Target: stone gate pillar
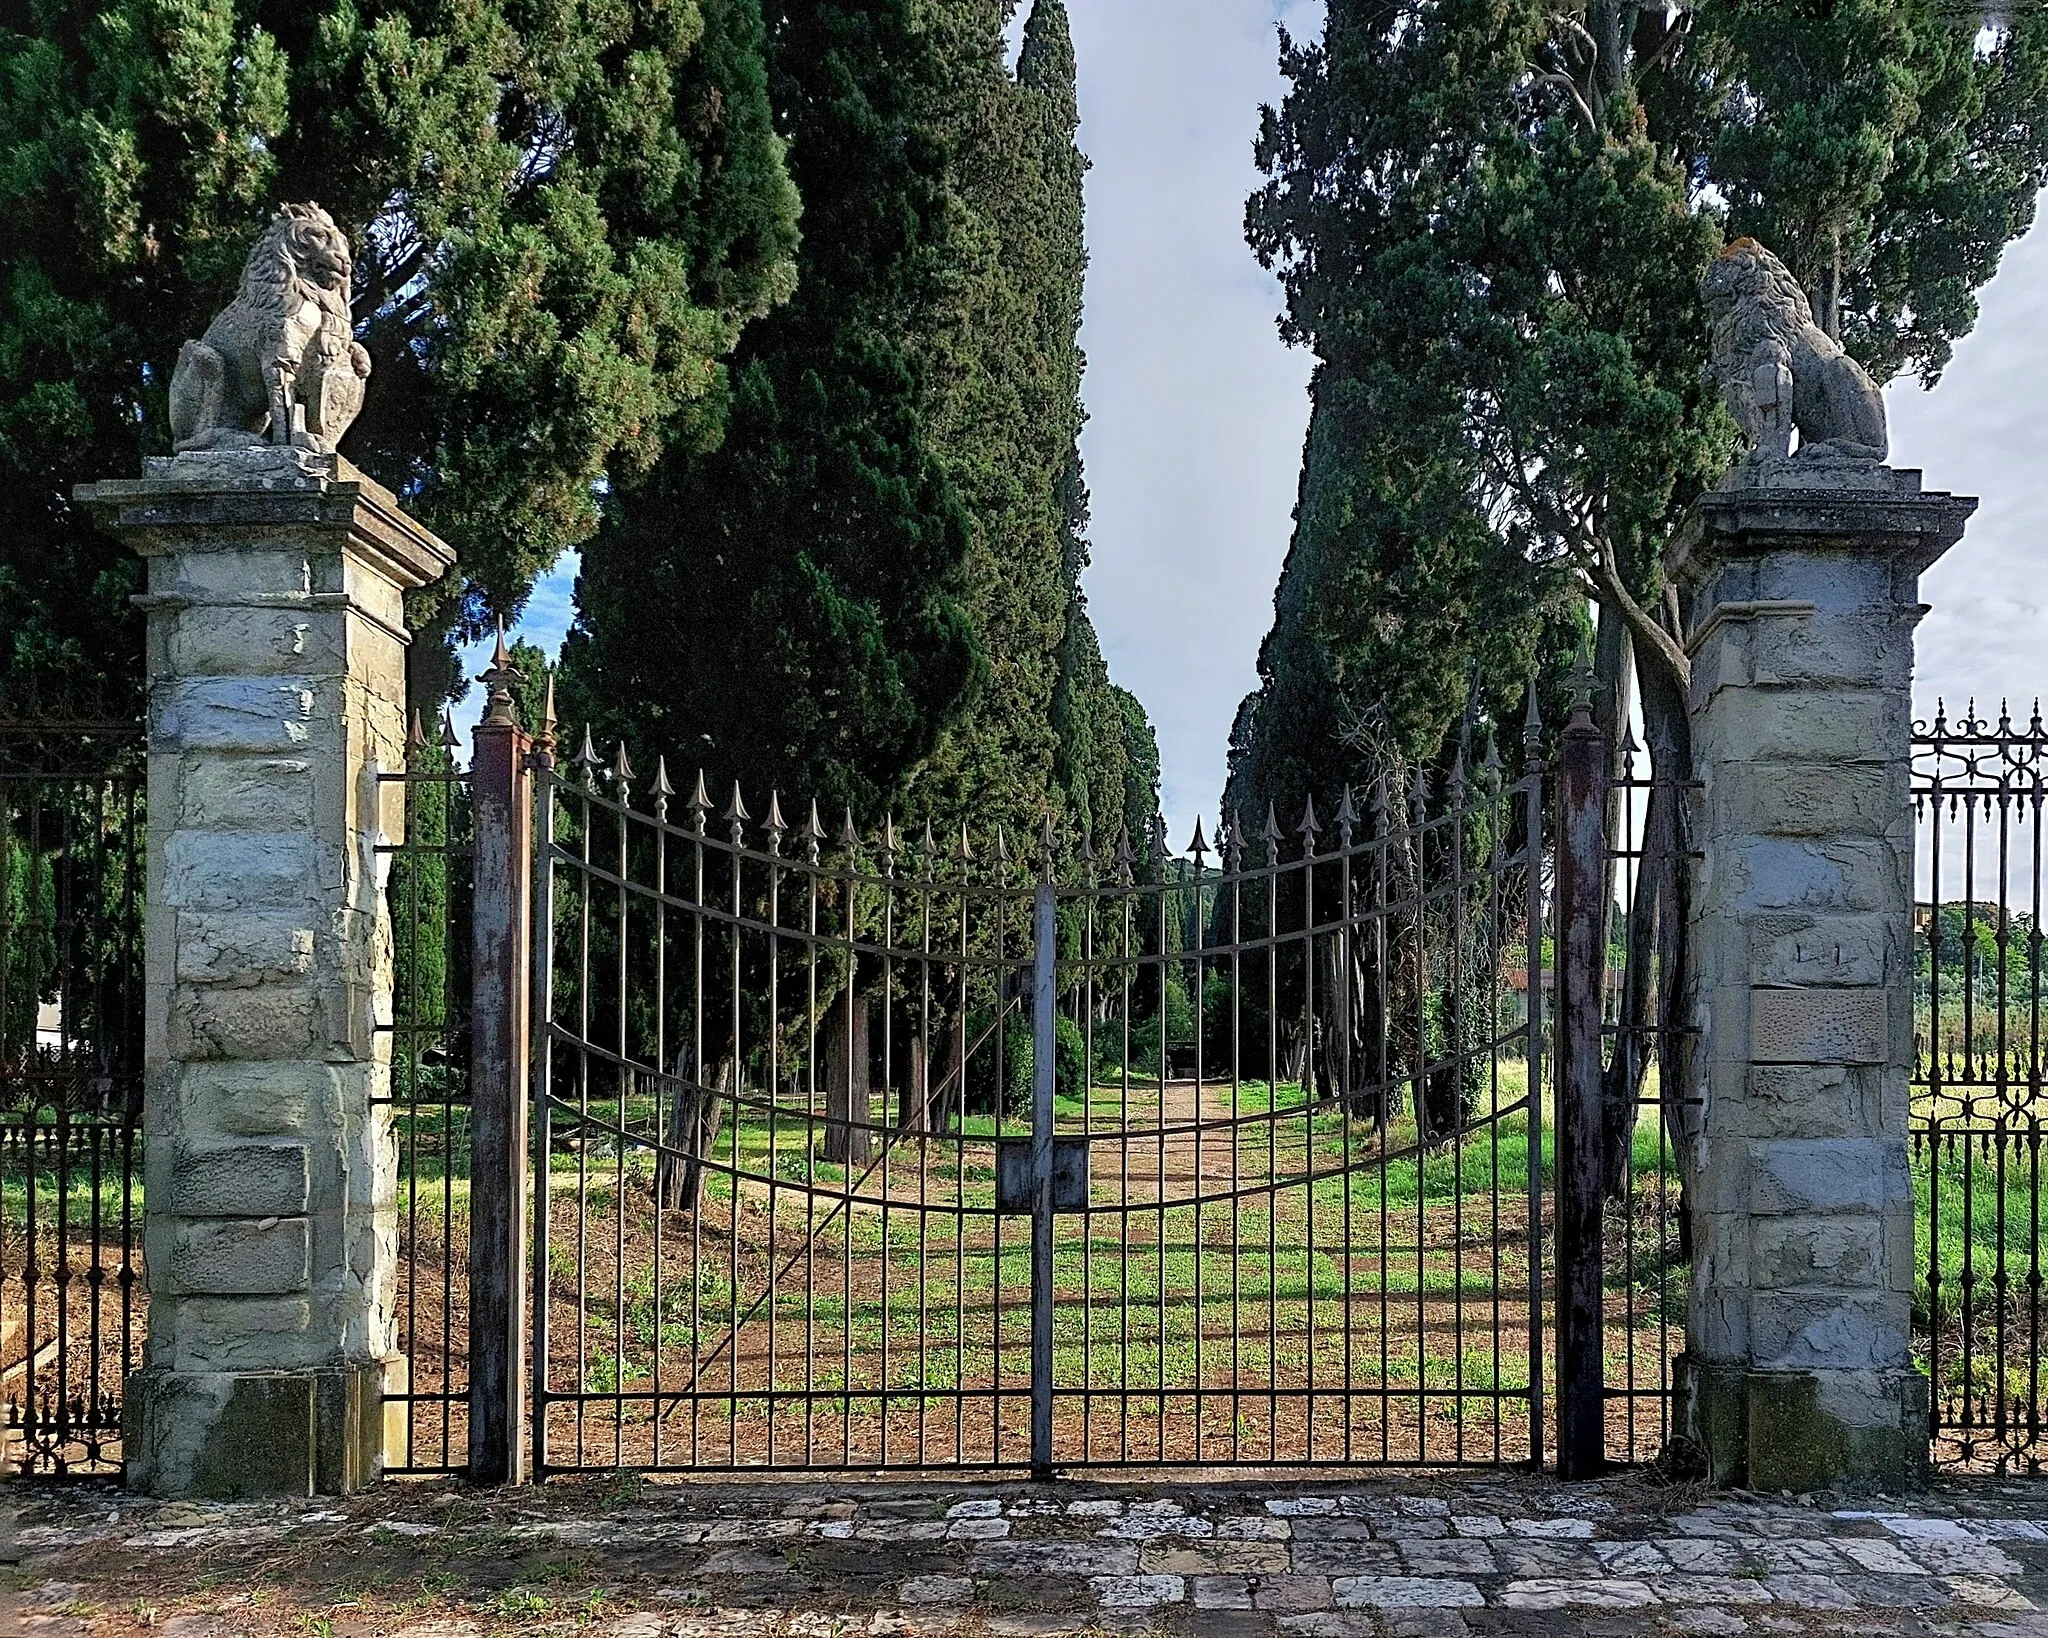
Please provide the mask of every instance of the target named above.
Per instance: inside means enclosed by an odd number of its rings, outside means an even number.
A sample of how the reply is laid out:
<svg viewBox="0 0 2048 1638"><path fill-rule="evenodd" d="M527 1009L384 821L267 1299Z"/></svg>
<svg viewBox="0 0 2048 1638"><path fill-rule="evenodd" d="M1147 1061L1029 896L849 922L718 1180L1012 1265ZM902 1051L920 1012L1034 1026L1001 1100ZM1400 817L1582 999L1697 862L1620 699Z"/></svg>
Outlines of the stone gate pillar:
<svg viewBox="0 0 2048 1638"><path fill-rule="evenodd" d="M149 460L144 478L83 486L77 499L147 560L149 710L144 1247L150 1304L144 1367L127 1384L124 1444L130 1486L166 1496L343 1492L376 1476L382 1459L382 1395L394 1358L395 1152L388 1099L392 953L378 844L403 832L403 787L377 777L404 767L404 593L447 572L453 553L401 513L392 495L334 456L274 446Z"/></svg>
<svg viewBox="0 0 2048 1638"><path fill-rule="evenodd" d="M1910 798L1911 671L1920 573L1960 538L1975 500L1922 492L1919 474L1866 463L1797 460L1747 468L1705 500L1678 571L1691 630L1697 868L1691 913L1696 1036L1689 1051L1693 1293L1680 1376L1681 1416L1719 1482L1802 1492L1839 1483L1911 1484L1925 1475L1928 1438L1927 1385L1908 1352L1916 1259L1907 1137L1913 1027L1911 933L1914 832Z"/></svg>

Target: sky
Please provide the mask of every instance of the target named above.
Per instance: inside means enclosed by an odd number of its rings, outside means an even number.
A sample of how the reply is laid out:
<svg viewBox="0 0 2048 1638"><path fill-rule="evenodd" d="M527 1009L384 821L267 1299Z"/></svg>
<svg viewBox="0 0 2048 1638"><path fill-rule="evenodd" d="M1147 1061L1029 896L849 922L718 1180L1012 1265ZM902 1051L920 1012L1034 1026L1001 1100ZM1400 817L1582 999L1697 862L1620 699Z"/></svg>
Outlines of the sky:
<svg viewBox="0 0 2048 1638"><path fill-rule="evenodd" d="M1320 27L1321 0L1068 0L1079 62L1083 148L1089 156L1084 457L1092 495L1093 566L1084 584L1113 676L1147 705L1161 741L1164 812L1177 843L1220 802L1232 716L1250 688L1289 537L1307 414L1308 355L1283 347L1274 328L1281 294L1242 241L1244 201L1259 179L1250 154L1261 104L1279 97L1276 25L1310 36ZM1967 539L1926 577L1915 706L2009 696L2025 711L2048 686L2048 571L2034 520L2048 518L2048 434L2037 430L2048 372L2048 230L2038 230L2011 250L1998 278L1982 293L1983 319L1932 394L1909 382L1891 388L1894 464L1924 468L1926 485L1983 497ZM538 587L521 629L552 652L571 619L572 556Z"/></svg>

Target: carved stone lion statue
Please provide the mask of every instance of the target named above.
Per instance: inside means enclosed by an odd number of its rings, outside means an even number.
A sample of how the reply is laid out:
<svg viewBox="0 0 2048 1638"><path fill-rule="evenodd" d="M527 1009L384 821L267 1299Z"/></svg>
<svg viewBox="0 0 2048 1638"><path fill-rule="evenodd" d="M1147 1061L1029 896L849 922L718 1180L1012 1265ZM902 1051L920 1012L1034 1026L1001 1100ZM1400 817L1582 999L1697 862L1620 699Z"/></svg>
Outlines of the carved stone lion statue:
<svg viewBox="0 0 2048 1638"><path fill-rule="evenodd" d="M1861 366L1815 323L1806 293L1780 260L1755 240L1741 237L1722 251L1700 286L1712 324L1712 366L1727 403L1751 447L1752 465L1789 458L1793 431L1798 431L1800 457L1880 462L1889 454L1886 412L1879 390Z"/></svg>
<svg viewBox="0 0 2048 1638"><path fill-rule="evenodd" d="M236 298L209 325L202 340L183 343L170 387L170 416L175 449L180 452L283 444L330 454L361 408L371 359L353 338L349 307L352 262L347 239L324 209L307 203L285 205L249 254Z"/></svg>

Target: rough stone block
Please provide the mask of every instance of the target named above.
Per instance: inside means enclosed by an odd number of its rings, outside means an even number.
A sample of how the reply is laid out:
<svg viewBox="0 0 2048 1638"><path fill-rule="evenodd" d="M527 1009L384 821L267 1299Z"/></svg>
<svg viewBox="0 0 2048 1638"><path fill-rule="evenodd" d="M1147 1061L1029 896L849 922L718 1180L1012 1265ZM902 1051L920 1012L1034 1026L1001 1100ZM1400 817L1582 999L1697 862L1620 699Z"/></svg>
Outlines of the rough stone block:
<svg viewBox="0 0 2048 1638"><path fill-rule="evenodd" d="M180 989L173 998L168 1019L167 1043L173 1058L226 1060L321 1056L327 1041L324 1012L317 994L304 984L244 988L216 986Z"/></svg>
<svg viewBox="0 0 2048 1638"><path fill-rule="evenodd" d="M1707 878L1711 911L1723 914L1769 914L1773 912L1883 912L1895 909L1903 895L1905 878L1900 856L1886 840L1875 838L1803 839L1753 836L1728 839L1713 849L1722 880Z"/></svg>
<svg viewBox="0 0 2048 1638"><path fill-rule="evenodd" d="M1882 1071L1865 1067L1758 1065L1748 1070L1748 1097L1739 1108L1740 1124L1745 1135L1758 1138L1852 1138L1873 1136L1882 1130L1875 1084Z"/></svg>
<svg viewBox="0 0 2048 1638"><path fill-rule="evenodd" d="M176 1084L177 1120L188 1134L218 1133L227 1137L293 1136L315 1128L338 1128L341 1117L341 1087L336 1069L325 1064L296 1062L200 1062L179 1065Z"/></svg>
<svg viewBox="0 0 2048 1638"><path fill-rule="evenodd" d="M1674 1376L1681 1426L1705 1460L1714 1484L1801 1493L1845 1486L1899 1491L1925 1487L1928 1471L1926 1381L1915 1372L1775 1372L1709 1363L1688 1352L1677 1361Z"/></svg>
<svg viewBox="0 0 2048 1638"><path fill-rule="evenodd" d="M1904 1367L1909 1361L1910 1306L1905 1300L1883 1293L1846 1294L1837 1292L1757 1291L1750 1300L1752 1364L1764 1370L1884 1370Z"/></svg>
<svg viewBox="0 0 2048 1638"><path fill-rule="evenodd" d="M1823 915L1759 916L1749 922L1751 984L1761 986L1882 986L1901 966L1897 918L1883 913Z"/></svg>
<svg viewBox="0 0 2048 1638"><path fill-rule="evenodd" d="M237 831L178 830L164 841L163 898L167 907L233 913L249 909L291 909L306 905L319 886L316 851L311 835Z"/></svg>
<svg viewBox="0 0 2048 1638"><path fill-rule="evenodd" d="M1897 802L1902 772L1876 763L1850 765L1753 761L1725 764L1714 770L1711 826L1714 834L1819 837L1884 834Z"/></svg>
<svg viewBox="0 0 2048 1638"><path fill-rule="evenodd" d="M191 1297L177 1303L170 1333L171 1357L162 1361L182 1371L262 1371L311 1368L332 1355L332 1340L314 1328L315 1307L305 1295L265 1298Z"/></svg>
<svg viewBox="0 0 2048 1638"><path fill-rule="evenodd" d="M304 1291L310 1286L310 1224L301 1217L272 1220L197 1221L178 1225L171 1236L172 1249L168 1283L174 1294L266 1296Z"/></svg>
<svg viewBox="0 0 2048 1638"><path fill-rule="evenodd" d="M1904 1209L1911 1201L1911 1182L1903 1138L1872 1138L1757 1141L1750 1146L1750 1209L1758 1214L1841 1213L1879 1214L1889 1209Z"/></svg>
<svg viewBox="0 0 2048 1638"><path fill-rule="evenodd" d="M171 1210L180 1215L196 1217L269 1217L302 1215L308 1208L309 1186L308 1146L302 1142L222 1145L182 1148L175 1156L172 1169Z"/></svg>
<svg viewBox="0 0 2048 1638"><path fill-rule="evenodd" d="M383 1427L383 1362L362 1360L289 1373L175 1372L149 1367L130 1376L122 1416L128 1487L146 1494L227 1499L352 1493L380 1477Z"/></svg>
<svg viewBox="0 0 2048 1638"><path fill-rule="evenodd" d="M201 604L179 611L168 647L168 661L179 675L192 678L212 676L308 676L340 671L344 663L341 613L328 610Z"/></svg>
<svg viewBox="0 0 2048 1638"><path fill-rule="evenodd" d="M1883 1289L1886 1272L1882 1219L1872 1216L1783 1216L1754 1218L1749 1277L1758 1288L1785 1288L1817 1286L1873 1290Z"/></svg>
<svg viewBox="0 0 2048 1638"><path fill-rule="evenodd" d="M1723 688L1699 715L1701 735L1714 752L1713 765L1759 762L1809 762L1835 767L1857 763L1891 763L1906 756L1909 723L1899 704L1878 690Z"/></svg>
<svg viewBox="0 0 2048 1638"><path fill-rule="evenodd" d="M177 976L183 982L206 985L247 985L292 980L311 973L315 960L315 933L305 914L252 911L232 914L186 911L177 917Z"/></svg>
<svg viewBox="0 0 2048 1638"><path fill-rule="evenodd" d="M1802 618L1783 617L1758 619L1751 627L1748 653L1752 679L1761 685L1823 688L1860 687L1906 690L1910 687L1911 642L1893 614L1831 614L1822 612Z"/></svg>
<svg viewBox="0 0 2048 1638"><path fill-rule="evenodd" d="M197 755L181 759L179 819L186 828L287 832L307 829L313 809L314 781L311 762L295 758L249 758Z"/></svg>
<svg viewBox="0 0 2048 1638"><path fill-rule="evenodd" d="M308 745L314 739L317 691L309 677L206 677L180 678L152 690L149 737L153 749L267 754L288 753Z"/></svg>
<svg viewBox="0 0 2048 1638"><path fill-rule="evenodd" d="M1749 1002L1751 1062L1762 1064L1879 1064L1891 1061L1889 992L1883 988L1791 989L1753 988Z"/></svg>

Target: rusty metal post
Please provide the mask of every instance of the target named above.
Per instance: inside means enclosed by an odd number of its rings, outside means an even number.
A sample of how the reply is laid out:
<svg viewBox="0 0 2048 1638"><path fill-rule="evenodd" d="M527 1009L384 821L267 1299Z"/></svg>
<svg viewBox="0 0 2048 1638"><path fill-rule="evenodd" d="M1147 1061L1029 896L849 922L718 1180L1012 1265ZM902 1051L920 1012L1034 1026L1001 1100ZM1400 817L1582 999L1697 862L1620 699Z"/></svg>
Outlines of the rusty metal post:
<svg viewBox="0 0 2048 1638"><path fill-rule="evenodd" d="M471 1153L469 1476L477 1484L520 1483L524 1477L527 1166L531 859L530 739L516 721L509 686L511 675L502 633L486 679L490 692L486 715L474 734L473 782L475 826L470 1092Z"/></svg>
<svg viewBox="0 0 2048 1638"><path fill-rule="evenodd" d="M1603 1471L1605 1438L1603 1347L1601 986L1605 951L1601 948L1606 845L1604 823L1608 770L1602 737L1591 712L1591 674L1583 663L1574 676L1572 711L1562 737L1559 772L1558 889L1558 991L1560 1066L1556 1095L1555 1311L1558 1409L1558 1469L1561 1479L1586 1479Z"/></svg>

